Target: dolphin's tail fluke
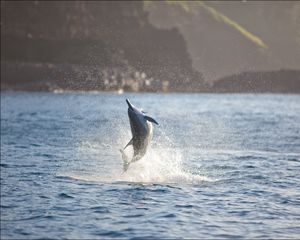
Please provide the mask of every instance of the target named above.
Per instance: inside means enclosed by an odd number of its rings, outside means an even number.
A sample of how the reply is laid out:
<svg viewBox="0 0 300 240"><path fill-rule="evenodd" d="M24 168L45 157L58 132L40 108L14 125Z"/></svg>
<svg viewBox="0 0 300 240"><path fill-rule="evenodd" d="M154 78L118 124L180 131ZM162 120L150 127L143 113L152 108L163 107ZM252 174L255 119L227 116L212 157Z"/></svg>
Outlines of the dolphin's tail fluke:
<svg viewBox="0 0 300 240"><path fill-rule="evenodd" d="M120 149L118 150L120 151L122 155L123 165L123 171L126 172L128 170L130 163L128 159L128 157L125 153L124 150Z"/></svg>

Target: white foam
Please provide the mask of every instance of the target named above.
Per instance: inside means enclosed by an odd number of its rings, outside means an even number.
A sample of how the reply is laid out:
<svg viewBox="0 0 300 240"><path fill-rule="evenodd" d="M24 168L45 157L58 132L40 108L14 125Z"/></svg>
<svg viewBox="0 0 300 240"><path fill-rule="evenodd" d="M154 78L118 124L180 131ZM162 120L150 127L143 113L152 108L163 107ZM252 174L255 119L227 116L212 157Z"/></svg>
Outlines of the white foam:
<svg viewBox="0 0 300 240"><path fill-rule="evenodd" d="M209 181L210 182L214 180L200 174L193 174L184 170L182 164L182 155L180 151L175 149L170 148L166 149L162 148L157 148L153 149L149 149L146 155L140 160L131 164L128 170L124 173L122 169L122 164L121 155L117 155L116 163L113 160L111 166L102 166L102 164L92 164L90 169L85 168L84 170L77 169L76 171L65 171L59 174L61 176L68 177L77 180L95 182L120 182L153 183L160 183L193 184L198 184Z"/></svg>
<svg viewBox="0 0 300 240"><path fill-rule="evenodd" d="M155 148L157 149L149 149L148 153L139 161L131 164L129 168L126 173L120 174L115 174L115 181L141 182L152 183L197 183L205 181L211 181L206 177L198 175L194 175L183 170L182 163L182 155L179 150L171 149Z"/></svg>
<svg viewBox="0 0 300 240"><path fill-rule="evenodd" d="M216 181L198 172L193 174L184 169L183 164L183 156L180 149L175 148L170 138L163 132L159 131L160 135L157 139L160 141L153 144L153 147L150 146L145 156L137 162L130 164L129 168L124 174L123 169L123 163L119 149L127 143L129 138L129 131L120 131L116 141L116 146L111 146L107 147L107 144L86 141L78 146L78 158L79 160L71 162L59 173L59 175L82 181L103 182L120 182L155 183L200 184L198 183ZM132 145L125 149L130 160L133 153Z"/></svg>

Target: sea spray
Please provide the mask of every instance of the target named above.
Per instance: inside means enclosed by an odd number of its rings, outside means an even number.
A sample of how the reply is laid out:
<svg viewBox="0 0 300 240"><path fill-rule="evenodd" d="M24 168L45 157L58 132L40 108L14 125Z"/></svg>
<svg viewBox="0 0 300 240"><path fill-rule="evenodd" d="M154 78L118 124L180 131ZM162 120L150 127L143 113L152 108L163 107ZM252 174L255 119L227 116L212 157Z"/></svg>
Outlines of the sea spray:
<svg viewBox="0 0 300 240"><path fill-rule="evenodd" d="M81 137L82 141L79 140L74 147L74 158L67 161L67 164L60 168L57 175L85 181L102 182L116 182L120 181L131 182L156 183L170 183L197 184L206 181L214 181L204 175L200 168L195 172L191 173L188 169L184 167L184 163L190 159L185 159L184 151L180 145L174 143L172 134L167 131L165 121L162 121L162 124L154 129L154 135L150 145L144 157L138 161L130 164L128 172L124 173L122 168L123 164L121 154L118 150L123 148L131 138L131 134L129 124L126 118L122 118L116 121L101 122L101 126L95 131L85 132ZM128 146L125 150L128 159L132 159L133 154L133 150L132 146ZM72 137L77 139L77 135Z"/></svg>
<svg viewBox="0 0 300 240"><path fill-rule="evenodd" d="M84 181L103 182L116 182L120 181L124 182L151 183L168 183L197 184L206 181L212 181L212 180L202 175L201 172L191 173L183 167L183 155L180 148L176 148L171 140L164 131L160 130L159 131L158 141L153 142L152 146L150 146L145 156L140 160L131 164L127 172L122 172L122 158L117 146L103 143L85 141L78 145L77 150L77 161L73 160L73 164L68 164L68 167L59 172L58 175ZM119 132L119 136L116 140L116 145L124 145L124 144L128 138L128 131L124 130ZM129 159L133 156L133 149L130 145L125 151Z"/></svg>

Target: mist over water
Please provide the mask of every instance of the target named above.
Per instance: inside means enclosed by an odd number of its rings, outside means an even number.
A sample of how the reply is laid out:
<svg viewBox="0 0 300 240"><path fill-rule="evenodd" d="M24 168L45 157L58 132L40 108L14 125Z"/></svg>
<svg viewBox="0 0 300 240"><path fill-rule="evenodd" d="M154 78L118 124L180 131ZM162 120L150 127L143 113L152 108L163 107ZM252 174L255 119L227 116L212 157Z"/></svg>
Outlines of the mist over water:
<svg viewBox="0 0 300 240"><path fill-rule="evenodd" d="M173 237L222 238L226 237L299 238L300 230L300 125L300 99L299 95L207 94L127 94L119 95L111 93L15 93L1 92L1 238L94 238ZM121 154L118 149L123 148L131 138L127 109L126 98L159 122L160 126L154 126L153 141L146 155L138 162L131 164L127 172L123 174ZM132 155L132 149L127 148L125 154Z"/></svg>

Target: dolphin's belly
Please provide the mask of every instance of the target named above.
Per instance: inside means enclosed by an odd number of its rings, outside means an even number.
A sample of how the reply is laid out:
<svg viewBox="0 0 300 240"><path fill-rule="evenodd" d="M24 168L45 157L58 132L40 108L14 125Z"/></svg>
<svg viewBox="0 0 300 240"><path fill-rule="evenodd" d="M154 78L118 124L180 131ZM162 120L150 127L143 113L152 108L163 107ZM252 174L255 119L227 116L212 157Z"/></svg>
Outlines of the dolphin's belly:
<svg viewBox="0 0 300 240"><path fill-rule="evenodd" d="M152 137L153 130L152 129L152 124L151 122L158 124L155 120L148 116L142 111L133 106L127 98L126 101L128 105L128 115L132 134L132 138L129 143L125 146L125 148L129 145L133 145L134 154L132 159L131 162L133 162L137 161L143 157L146 153L147 149L150 144ZM128 167L126 162L124 169L126 169L123 171L126 171Z"/></svg>
<svg viewBox="0 0 300 240"><path fill-rule="evenodd" d="M145 134L134 136L133 141L134 155L135 161L136 161L143 157L146 153L147 149L150 144L152 137L153 133L152 128L152 124L149 122L147 122L146 125L147 131L145 131Z"/></svg>

